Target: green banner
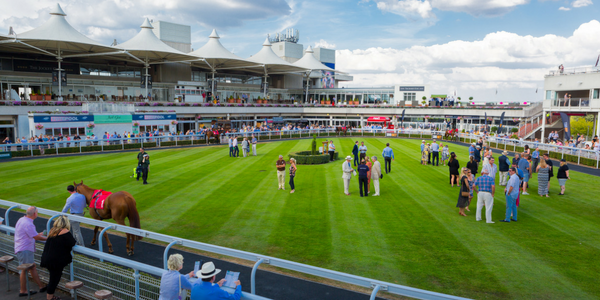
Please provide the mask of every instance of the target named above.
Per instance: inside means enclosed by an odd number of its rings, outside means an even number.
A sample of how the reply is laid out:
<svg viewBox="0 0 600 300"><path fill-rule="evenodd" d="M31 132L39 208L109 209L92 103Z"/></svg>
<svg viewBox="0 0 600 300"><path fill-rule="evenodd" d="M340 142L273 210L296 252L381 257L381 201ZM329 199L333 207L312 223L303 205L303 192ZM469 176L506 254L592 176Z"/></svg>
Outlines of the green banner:
<svg viewBox="0 0 600 300"><path fill-rule="evenodd" d="M101 124L120 123L131 123L132 121L132 115L128 114L126 115L94 115L94 122L97 124Z"/></svg>
<svg viewBox="0 0 600 300"><path fill-rule="evenodd" d="M8 159L12 158L12 153L10 152L0 152L0 159Z"/></svg>

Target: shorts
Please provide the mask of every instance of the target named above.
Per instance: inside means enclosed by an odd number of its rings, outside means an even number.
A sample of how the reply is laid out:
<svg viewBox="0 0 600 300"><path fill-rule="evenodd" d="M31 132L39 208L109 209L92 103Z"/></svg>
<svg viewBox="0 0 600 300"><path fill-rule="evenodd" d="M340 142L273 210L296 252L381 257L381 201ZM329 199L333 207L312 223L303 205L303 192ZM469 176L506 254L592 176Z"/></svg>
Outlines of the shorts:
<svg viewBox="0 0 600 300"><path fill-rule="evenodd" d="M23 251L16 253L19 265L30 263L34 263L34 253L30 251L26 250L23 250ZM22 271L18 272L21 273L21 272Z"/></svg>
<svg viewBox="0 0 600 300"><path fill-rule="evenodd" d="M560 186L565 186L567 179L565 178L559 178L558 181Z"/></svg>
<svg viewBox="0 0 600 300"><path fill-rule="evenodd" d="M523 178L523 182L528 182L530 178L529 175L528 171L527 173L524 172Z"/></svg>

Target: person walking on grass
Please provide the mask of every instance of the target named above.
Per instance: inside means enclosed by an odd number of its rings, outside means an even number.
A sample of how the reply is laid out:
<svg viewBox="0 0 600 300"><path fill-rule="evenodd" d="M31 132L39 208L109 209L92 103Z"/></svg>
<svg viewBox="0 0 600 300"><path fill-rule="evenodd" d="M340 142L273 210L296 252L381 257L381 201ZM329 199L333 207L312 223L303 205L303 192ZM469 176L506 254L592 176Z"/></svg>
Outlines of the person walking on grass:
<svg viewBox="0 0 600 300"><path fill-rule="evenodd" d="M450 178L450 183L453 188L455 183L458 187L460 165L457 159L456 160L456 155L453 151L450 155L450 158L448 163Z"/></svg>
<svg viewBox="0 0 600 300"><path fill-rule="evenodd" d="M367 148L364 144L364 142L361 142L361 146L358 148L360 153L359 159L362 163L362 160L364 160L366 156Z"/></svg>
<svg viewBox="0 0 600 300"><path fill-rule="evenodd" d="M391 171L391 164L392 160L395 160L394 154L392 149L390 148L389 143L386 143L386 148L383 149L382 155L384 158L385 168L386 174L390 173Z"/></svg>
<svg viewBox="0 0 600 300"><path fill-rule="evenodd" d="M431 161L432 165L439 166L439 144L436 143L438 142L434 139L432 144L431 147L432 155L432 159Z"/></svg>
<svg viewBox="0 0 600 300"><path fill-rule="evenodd" d="M444 147L442 149L442 165L444 166L446 165L448 160L450 156L450 154L449 150L448 145L444 145Z"/></svg>
<svg viewBox="0 0 600 300"><path fill-rule="evenodd" d="M286 163L283 159L283 155L279 155L279 158L276 163L277 174L278 182L278 189L281 190L281 189L285 190L285 173Z"/></svg>
<svg viewBox="0 0 600 300"><path fill-rule="evenodd" d="M238 144L238 140L236 136L233 136L232 144L233 148L233 156L235 157L239 157L239 151Z"/></svg>
<svg viewBox="0 0 600 300"><path fill-rule="evenodd" d="M330 156L330 161L334 161L335 147L333 140L332 139L329 143L328 147L328 151Z"/></svg>
<svg viewBox="0 0 600 300"><path fill-rule="evenodd" d="M570 179L569 172L569 168L565 159L561 159L560 164L560 166L557 173L557 177L559 184L560 188L560 192L559 195L564 195L566 188L566 181Z"/></svg>
<svg viewBox="0 0 600 300"><path fill-rule="evenodd" d="M234 156L233 140L234 139L230 136L228 140L229 150L229 155L230 157Z"/></svg>
<svg viewBox="0 0 600 300"><path fill-rule="evenodd" d="M467 168L462 168L461 173L462 176L460 180L461 184L461 189L460 187L458 201L456 207L460 208L459 209L459 214L462 216L468 216L464 213L465 209L469 204L470 192L470 186L469 182L470 170Z"/></svg>
<svg viewBox="0 0 600 300"><path fill-rule="evenodd" d="M359 153L359 150L358 141L355 141L355 143L353 147L352 153L354 157L353 164L355 168L359 163L359 159L358 157Z"/></svg>
<svg viewBox="0 0 600 300"><path fill-rule="evenodd" d="M484 168L481 173L482 175L475 180L473 189L476 194L478 198L477 200L476 221L482 221L481 213L484 205L486 209L486 223L494 223L492 220L492 211L494 202L495 186L495 180L488 173L488 169Z"/></svg>
<svg viewBox="0 0 600 300"><path fill-rule="evenodd" d="M536 171L538 174L537 178L538 180L538 194L542 197L544 196L549 197L548 185L549 177L549 168L545 160L542 160L538 166Z"/></svg>
<svg viewBox="0 0 600 300"><path fill-rule="evenodd" d="M252 150L253 156L257 156L257 139L254 135L253 133L251 142L252 144Z"/></svg>
<svg viewBox="0 0 600 300"><path fill-rule="evenodd" d="M347 156L345 161L343 162L342 167L343 174L342 178L344 182L344 192L346 195L350 195L349 189L350 181L352 176L355 171L352 167L351 162L352 158L351 156Z"/></svg>
<svg viewBox="0 0 600 300"><path fill-rule="evenodd" d="M294 158L290 158L290 162L289 173L290 178L289 182L291 190L290 193L294 193L295 191L295 187L294 180L297 169L296 164L296 159Z"/></svg>
<svg viewBox="0 0 600 300"><path fill-rule="evenodd" d="M365 163L369 169L369 170L367 173L368 182L367 187L367 192L370 193L371 177L372 162L371 161L369 156L366 156L365 159Z"/></svg>
<svg viewBox="0 0 600 300"><path fill-rule="evenodd" d="M73 185L68 185L67 190L70 194L62 211L62 213L68 213L79 216L84 216L86 204L86 199L84 195L77 193ZM80 223L76 221L71 221L70 224L72 233L76 240L78 246L84 246L84 241L82 236L80 227Z"/></svg>
<svg viewBox="0 0 600 300"><path fill-rule="evenodd" d="M43 232L37 233L33 222L38 216L38 212L36 207L31 206L27 210L25 216L21 217L15 226L14 243L14 249L19 265L32 263L35 264L34 260L35 246L35 240L42 241L47 240L47 237L43 236ZM42 293L47 291L47 287L42 285L35 265L28 271L20 271L20 290L19 297L23 297L37 293L37 291L27 291L27 281L28 279L27 272L30 272L32 278L40 288L38 292Z"/></svg>
<svg viewBox="0 0 600 300"><path fill-rule="evenodd" d="M358 177L359 183L359 187L360 197L367 196L368 196L368 173L370 170L366 163L365 159L361 160L360 164L357 168L357 171L359 175ZM364 194L363 192L364 189Z"/></svg>
<svg viewBox="0 0 600 300"><path fill-rule="evenodd" d="M499 185L502 186L506 186L508 179L508 173L510 166L511 166L510 161L507 157L508 153L506 150L502 152L502 156L500 156L498 161L499 179Z"/></svg>
<svg viewBox="0 0 600 300"><path fill-rule="evenodd" d="M519 169L523 172L523 190L522 194L525 195L530 195L527 191L528 184L530 176L530 165L528 161L529 155L530 154L524 154L522 159L520 159L517 165Z"/></svg>
<svg viewBox="0 0 600 300"><path fill-rule="evenodd" d="M372 196L380 196L380 190L379 181L382 177L382 172L380 163L375 155L372 158L373 164L372 162L371 175L371 179L373 182L373 184L375 192Z"/></svg>
<svg viewBox="0 0 600 300"><path fill-rule="evenodd" d="M519 190L520 180L517 174L517 170L514 166L509 169L510 178L507 185L505 189L506 203L506 208L507 206L506 212L505 219L499 220L502 222L506 222L517 221L517 209L516 200L519 195Z"/></svg>
<svg viewBox="0 0 600 300"><path fill-rule="evenodd" d="M532 163L532 167L531 168L532 172L537 172L537 167L540 161L540 156L539 149L540 148L536 147L531 156Z"/></svg>
<svg viewBox="0 0 600 300"><path fill-rule="evenodd" d="M147 180L149 171L149 167L150 161L148 153L145 152L144 148L140 148L140 152L139 152L137 157L138 161L138 165L141 169L141 173L138 173L137 180L138 182L141 174L143 181L144 185L148 184Z"/></svg>
<svg viewBox="0 0 600 300"><path fill-rule="evenodd" d="M247 138L244 137L242 143L243 156L244 158L248 156L249 154L249 143L247 139Z"/></svg>

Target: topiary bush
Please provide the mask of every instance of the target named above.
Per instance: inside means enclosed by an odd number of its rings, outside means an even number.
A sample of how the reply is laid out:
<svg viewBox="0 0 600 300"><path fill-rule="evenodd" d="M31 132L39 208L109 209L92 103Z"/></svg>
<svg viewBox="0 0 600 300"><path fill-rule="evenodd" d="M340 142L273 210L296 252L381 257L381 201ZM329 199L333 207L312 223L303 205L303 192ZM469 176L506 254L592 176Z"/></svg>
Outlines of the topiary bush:
<svg viewBox="0 0 600 300"><path fill-rule="evenodd" d="M324 164L329 162L330 156L327 154L323 154L311 155L312 151L302 151L298 152L294 152L289 154L289 158L293 158L296 159L296 163L301 165L314 164ZM334 152L334 160L338 160L338 152Z"/></svg>

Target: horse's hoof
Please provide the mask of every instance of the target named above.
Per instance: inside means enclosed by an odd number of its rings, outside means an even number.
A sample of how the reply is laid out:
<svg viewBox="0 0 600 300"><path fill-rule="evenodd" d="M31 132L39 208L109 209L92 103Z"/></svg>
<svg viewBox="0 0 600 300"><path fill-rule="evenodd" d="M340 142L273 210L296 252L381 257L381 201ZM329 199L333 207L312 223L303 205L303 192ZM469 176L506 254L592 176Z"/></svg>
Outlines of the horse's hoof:
<svg viewBox="0 0 600 300"><path fill-rule="evenodd" d="M108 252L109 254L113 254L115 252L111 249L109 249Z"/></svg>
<svg viewBox="0 0 600 300"><path fill-rule="evenodd" d="M127 253L129 254L127 255L132 256L134 254L133 251L131 251Z"/></svg>
<svg viewBox="0 0 600 300"><path fill-rule="evenodd" d="M95 243L97 242L91 242L90 246L91 244L92 246L97 244Z"/></svg>

